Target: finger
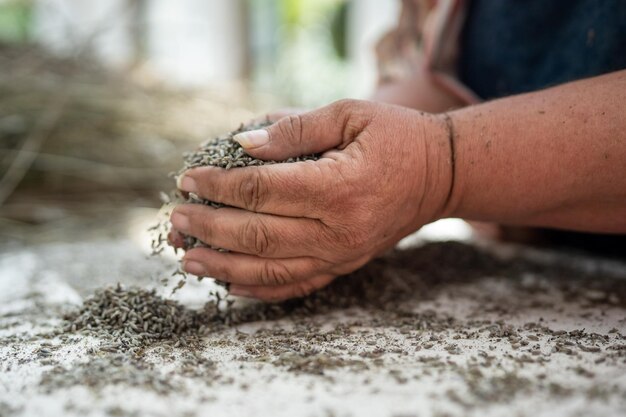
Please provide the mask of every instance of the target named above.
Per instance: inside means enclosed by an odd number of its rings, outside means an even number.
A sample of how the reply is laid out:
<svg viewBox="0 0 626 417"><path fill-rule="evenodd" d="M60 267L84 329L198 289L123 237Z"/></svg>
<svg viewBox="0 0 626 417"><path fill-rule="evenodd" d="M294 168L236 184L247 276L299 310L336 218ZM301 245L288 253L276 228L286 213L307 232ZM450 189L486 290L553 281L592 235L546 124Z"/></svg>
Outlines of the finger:
<svg viewBox="0 0 626 417"><path fill-rule="evenodd" d="M326 208L316 196L325 194L337 178L331 165L336 165L336 161L324 158L323 160L240 168L229 170L213 167L201 167L188 170L177 179L178 188L183 191L193 193L204 199L251 211L295 217L316 217L315 214Z"/></svg>
<svg viewBox="0 0 626 417"><path fill-rule="evenodd" d="M321 153L333 148L343 148L355 138L360 132L364 130L373 115L370 107L367 103L354 100L342 100L327 106L302 114L292 114L281 119L267 128L240 133L232 137L253 157L268 160L282 160L303 155Z"/></svg>
<svg viewBox="0 0 626 417"><path fill-rule="evenodd" d="M215 208L198 204L187 204L178 206L174 209L170 220L173 226L178 232L195 237L209 246L262 257L285 258L322 255L322 250L327 252L329 248L319 249L319 243L324 231L323 226L319 221L311 219L284 217L254 213L234 208Z"/></svg>
<svg viewBox="0 0 626 417"><path fill-rule="evenodd" d="M168 234L168 240L173 247L178 248L183 248L185 245L184 241L184 237L181 233L174 229L172 229Z"/></svg>
<svg viewBox="0 0 626 417"><path fill-rule="evenodd" d="M274 302L281 301L293 298L299 298L307 296L315 291L320 289L331 283L336 278L332 275L320 275L310 279L280 286L256 286L230 285L229 293L233 295L238 296L257 299L268 302Z"/></svg>
<svg viewBox="0 0 626 417"><path fill-rule="evenodd" d="M219 252L215 250L206 248L196 248L187 252L183 259L183 268L186 272L198 276L206 276L218 279L232 284L250 286L280 286L305 280L328 271L330 264L314 258L308 257L285 259L267 259L244 254Z"/></svg>

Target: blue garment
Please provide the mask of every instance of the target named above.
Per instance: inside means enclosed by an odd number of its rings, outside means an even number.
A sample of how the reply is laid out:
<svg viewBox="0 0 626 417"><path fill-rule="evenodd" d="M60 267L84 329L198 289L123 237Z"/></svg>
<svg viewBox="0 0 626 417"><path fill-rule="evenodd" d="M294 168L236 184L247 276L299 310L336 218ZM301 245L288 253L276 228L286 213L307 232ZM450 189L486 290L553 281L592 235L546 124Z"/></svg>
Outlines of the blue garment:
<svg viewBox="0 0 626 417"><path fill-rule="evenodd" d="M570 81L602 74L626 68L626 0L470 0L466 22L461 34L460 45L459 78L484 99L489 99L527 92Z"/></svg>
<svg viewBox="0 0 626 417"><path fill-rule="evenodd" d="M626 69L626 0L470 0L466 22L461 34L460 44L459 79L485 100L532 91L567 82L619 70ZM543 229L536 231L535 240L557 246L574 247L626 259L626 255L623 250L626 240L625 236L556 231Z"/></svg>

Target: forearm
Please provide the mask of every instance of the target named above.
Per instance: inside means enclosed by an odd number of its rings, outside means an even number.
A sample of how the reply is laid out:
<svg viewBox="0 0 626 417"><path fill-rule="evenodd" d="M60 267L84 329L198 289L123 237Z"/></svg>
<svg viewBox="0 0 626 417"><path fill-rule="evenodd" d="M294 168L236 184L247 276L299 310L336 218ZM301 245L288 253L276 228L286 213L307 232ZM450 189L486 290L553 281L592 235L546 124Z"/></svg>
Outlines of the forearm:
<svg viewBox="0 0 626 417"><path fill-rule="evenodd" d="M503 224L554 227L588 231L626 233L626 70L607 75L571 83L550 89L494 101L449 113L454 132L455 179L445 215L474 220L492 221Z"/></svg>

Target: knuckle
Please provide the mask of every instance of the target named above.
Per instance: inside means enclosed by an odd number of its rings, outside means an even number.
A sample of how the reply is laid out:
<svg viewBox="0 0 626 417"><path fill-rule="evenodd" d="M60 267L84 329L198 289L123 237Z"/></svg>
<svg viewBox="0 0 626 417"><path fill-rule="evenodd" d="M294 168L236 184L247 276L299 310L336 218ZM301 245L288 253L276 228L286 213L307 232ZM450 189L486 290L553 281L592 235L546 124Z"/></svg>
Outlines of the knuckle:
<svg viewBox="0 0 626 417"><path fill-rule="evenodd" d="M345 231L341 236L339 240L342 245L346 251L351 257L357 254L367 251L367 247L369 243L369 237L368 233L358 229L354 230Z"/></svg>
<svg viewBox="0 0 626 417"><path fill-rule="evenodd" d="M355 106L359 105L360 101L358 100L348 98L345 98L337 100L330 105L337 109L335 110L340 112L345 111L349 109L353 109Z"/></svg>
<svg viewBox="0 0 626 417"><path fill-rule="evenodd" d="M267 177L263 176L259 170L252 170L249 176L240 183L237 191L239 199L242 203L245 209L252 211L256 211L261 208L266 197L266 191L265 183L268 179Z"/></svg>
<svg viewBox="0 0 626 417"><path fill-rule="evenodd" d="M362 100L348 99L342 99L333 103L331 106L336 117L343 124L344 132L344 141L351 141L363 131L371 121L374 113L371 103Z"/></svg>
<svg viewBox="0 0 626 417"><path fill-rule="evenodd" d="M284 285L290 283L294 281L294 277L290 270L283 264L279 262L266 262L263 267L263 271L261 277L261 281L262 285L271 286L277 286Z"/></svg>
<svg viewBox="0 0 626 417"><path fill-rule="evenodd" d="M244 248L250 253L256 255L268 255L273 246L268 227L262 220L257 217L253 217L247 221L242 229L242 235L240 240Z"/></svg>
<svg viewBox="0 0 626 417"><path fill-rule="evenodd" d="M353 232L345 236L344 241L347 248L353 251L362 250L366 241L366 240L361 233L357 232Z"/></svg>
<svg viewBox="0 0 626 417"><path fill-rule="evenodd" d="M277 129L279 130L280 136L293 145L298 145L302 142L303 138L302 131L302 117L298 114L293 114L288 116L281 120L277 125Z"/></svg>
<svg viewBox="0 0 626 417"><path fill-rule="evenodd" d="M346 121L361 113L365 112L367 104L363 100L349 99L341 99L331 104L331 107L336 115L338 120L342 120Z"/></svg>

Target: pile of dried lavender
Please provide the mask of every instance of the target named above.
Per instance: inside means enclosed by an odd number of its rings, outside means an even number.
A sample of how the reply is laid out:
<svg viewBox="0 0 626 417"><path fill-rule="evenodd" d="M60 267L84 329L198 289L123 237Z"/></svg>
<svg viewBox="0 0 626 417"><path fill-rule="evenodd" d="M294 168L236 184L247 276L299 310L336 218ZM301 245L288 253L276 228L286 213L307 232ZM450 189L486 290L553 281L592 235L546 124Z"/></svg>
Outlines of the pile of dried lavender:
<svg viewBox="0 0 626 417"><path fill-rule="evenodd" d="M132 287L127 289L119 284L117 286L98 289L93 295L86 299L80 309L65 316L66 324L64 332L82 331L112 342L101 347L102 350L115 352L128 351L136 351L149 345L157 340L170 341L176 345L184 345L220 322L219 299L207 302L203 310L197 311L191 310L172 300L165 299L157 295L154 290L146 290Z"/></svg>

